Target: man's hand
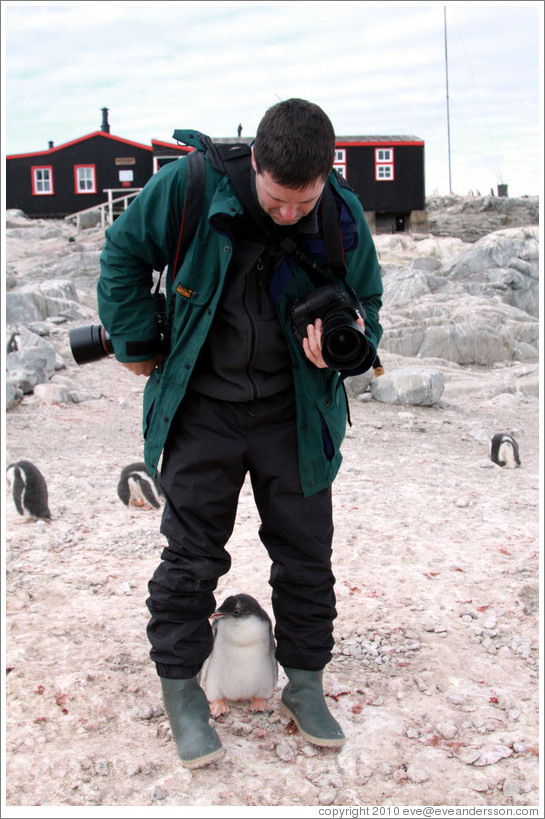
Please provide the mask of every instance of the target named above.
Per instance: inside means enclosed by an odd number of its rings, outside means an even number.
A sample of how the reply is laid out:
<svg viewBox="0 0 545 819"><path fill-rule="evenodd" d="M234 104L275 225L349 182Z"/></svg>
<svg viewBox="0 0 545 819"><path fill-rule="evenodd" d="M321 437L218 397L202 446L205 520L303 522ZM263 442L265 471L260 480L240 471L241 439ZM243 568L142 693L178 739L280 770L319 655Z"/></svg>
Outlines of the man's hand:
<svg viewBox="0 0 545 819"><path fill-rule="evenodd" d="M322 336L323 326L321 318L316 318L314 325L310 324L307 328L307 338L303 339L303 349L308 359L316 366L320 368L327 368L328 365L325 362L322 355ZM364 322L361 317L356 322L364 331Z"/></svg>
<svg viewBox="0 0 545 819"><path fill-rule="evenodd" d="M152 359L139 362L121 362L123 366L136 375L143 375L147 377L150 376L154 369L164 360L164 356L162 354L158 354Z"/></svg>
<svg viewBox="0 0 545 819"><path fill-rule="evenodd" d="M314 323L307 326L307 337L303 339L303 349L308 359L316 366L320 368L328 368L322 356L321 345L323 325L321 319L317 318Z"/></svg>

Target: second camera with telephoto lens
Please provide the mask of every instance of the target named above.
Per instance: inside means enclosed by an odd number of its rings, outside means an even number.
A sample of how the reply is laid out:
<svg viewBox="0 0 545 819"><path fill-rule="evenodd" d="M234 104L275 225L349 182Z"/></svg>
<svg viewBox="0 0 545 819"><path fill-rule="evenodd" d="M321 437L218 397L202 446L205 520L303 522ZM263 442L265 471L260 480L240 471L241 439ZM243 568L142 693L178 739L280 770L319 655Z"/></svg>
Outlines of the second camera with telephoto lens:
<svg viewBox="0 0 545 819"><path fill-rule="evenodd" d="M113 345L109 334L102 325L87 325L71 329L69 336L69 340L72 354L75 361L78 365L96 361L114 354ZM153 294L156 304L156 320L159 333L156 352L167 354L170 346L170 326L166 312L166 299L163 293L157 293Z"/></svg>
<svg viewBox="0 0 545 819"><path fill-rule="evenodd" d="M71 329L69 335L69 340L72 354L75 361L78 365L95 361L113 354L113 346L109 335L102 325L87 325Z"/></svg>

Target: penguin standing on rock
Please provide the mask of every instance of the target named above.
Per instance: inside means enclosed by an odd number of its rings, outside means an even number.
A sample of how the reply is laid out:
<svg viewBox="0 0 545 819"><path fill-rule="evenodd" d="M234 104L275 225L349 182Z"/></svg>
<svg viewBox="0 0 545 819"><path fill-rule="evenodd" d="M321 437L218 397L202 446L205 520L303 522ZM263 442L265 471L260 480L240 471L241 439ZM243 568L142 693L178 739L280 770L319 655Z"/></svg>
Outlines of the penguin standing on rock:
<svg viewBox="0 0 545 819"><path fill-rule="evenodd" d="M160 487L160 480L159 473L156 480L151 476L144 462L136 462L128 465L122 470L118 484L117 491L118 496L123 503L128 507L133 506L148 510L152 508L156 509L160 508L160 503L159 498L161 494Z"/></svg>
<svg viewBox="0 0 545 819"><path fill-rule="evenodd" d="M490 440L489 449L489 454L492 462L501 467L514 468L519 467L521 463L518 444L514 437L508 433L495 433Z"/></svg>
<svg viewBox="0 0 545 819"><path fill-rule="evenodd" d="M7 353L17 352L19 349L20 334L16 331L11 334L11 335L7 343L6 350Z"/></svg>
<svg viewBox="0 0 545 819"><path fill-rule="evenodd" d="M19 514L24 517L24 522L43 520L49 523L52 519L48 504L48 493L46 481L39 469L28 460L22 460L7 466L7 482L11 490L15 506Z"/></svg>
<svg viewBox="0 0 545 819"><path fill-rule="evenodd" d="M251 700L250 709L255 712L273 710L266 701L271 697L278 678L278 666L275 656L276 647L270 618L254 598L246 594L238 594L227 598L211 617L214 640L213 649L200 672L199 681L211 704L210 713L214 718L228 713L230 709L227 701Z"/></svg>

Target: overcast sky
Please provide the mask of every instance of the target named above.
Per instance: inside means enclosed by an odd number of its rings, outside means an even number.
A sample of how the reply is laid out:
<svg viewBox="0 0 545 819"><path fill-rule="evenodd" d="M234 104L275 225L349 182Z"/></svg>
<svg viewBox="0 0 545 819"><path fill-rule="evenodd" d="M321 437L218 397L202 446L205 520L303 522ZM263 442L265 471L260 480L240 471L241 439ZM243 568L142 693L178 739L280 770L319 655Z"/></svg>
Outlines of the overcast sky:
<svg viewBox="0 0 545 819"><path fill-rule="evenodd" d="M449 193L448 118L450 122L450 178L453 193L488 192L506 183L510 196L541 194L542 171L542 2L366 2L335 0L302 0L298 2L213 2L72 2L62 3L14 2L2 1L3 154L41 151L53 140L56 146L100 129L103 107L108 108L111 133L149 146L152 139L170 141L174 128L195 128L215 137L235 136L240 122L243 136L253 136L264 110L282 98L303 97L320 104L332 119L337 135L413 135L425 141L426 193ZM448 63L445 58L445 7Z"/></svg>

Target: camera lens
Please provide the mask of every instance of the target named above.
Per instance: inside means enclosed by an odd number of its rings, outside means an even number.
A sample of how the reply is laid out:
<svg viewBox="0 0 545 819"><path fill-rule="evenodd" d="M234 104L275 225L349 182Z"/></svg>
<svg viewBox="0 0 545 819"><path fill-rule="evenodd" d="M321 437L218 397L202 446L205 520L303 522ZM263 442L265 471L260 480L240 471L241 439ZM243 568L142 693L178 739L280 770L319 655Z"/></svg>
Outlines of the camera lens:
<svg viewBox="0 0 545 819"><path fill-rule="evenodd" d="M354 321L347 322L347 316L343 315L329 318L324 323L322 342L322 353L325 363L333 369L346 370L355 369L363 363L369 351L369 344L360 326Z"/></svg>
<svg viewBox="0 0 545 819"><path fill-rule="evenodd" d="M90 325L72 329L69 334L69 340L72 354L76 363L80 365L86 363L95 361L113 354L113 346L109 335L102 325Z"/></svg>

